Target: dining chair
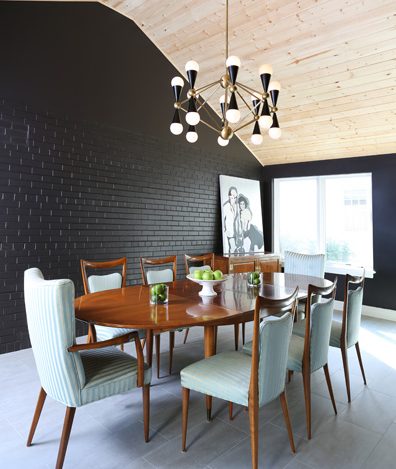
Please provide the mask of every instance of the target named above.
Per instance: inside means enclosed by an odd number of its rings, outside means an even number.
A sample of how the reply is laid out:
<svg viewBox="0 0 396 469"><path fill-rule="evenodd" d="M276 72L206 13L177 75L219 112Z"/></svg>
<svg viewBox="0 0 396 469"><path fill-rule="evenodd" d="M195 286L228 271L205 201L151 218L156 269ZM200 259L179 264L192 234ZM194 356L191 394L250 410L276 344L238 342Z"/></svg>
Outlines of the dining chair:
<svg viewBox="0 0 396 469"><path fill-rule="evenodd" d="M151 285L157 283L169 283L176 280L177 270L177 255L160 258L150 258L140 257L140 266L143 284L144 285ZM175 338L175 330L169 330L169 374L171 375L172 371L173 357L173 353ZM160 379L160 347L161 331L154 331L157 362L157 378ZM158 269L159 265L163 267L168 265L167 268ZM182 329L178 329L179 332L184 330Z"/></svg>
<svg viewBox="0 0 396 469"><path fill-rule="evenodd" d="M126 287L127 263L126 257L107 261L90 261L81 259L80 264L83 282L84 294L94 293L107 290ZM88 324L88 343L107 340L135 331L133 329L119 328ZM87 275L87 268L100 270L102 269L106 271L111 270L118 267L122 268L121 275L119 272L109 273L102 275ZM145 337L145 330L139 330L138 333L141 339ZM120 350L124 349L123 343Z"/></svg>
<svg viewBox="0 0 396 469"><path fill-rule="evenodd" d="M74 303L75 291L73 282L69 279L45 280L41 271L37 268L32 268L25 271L24 278L24 295L29 334L41 386L38 400L27 441L27 446L31 446L36 429L47 395L66 406L66 412L56 465L56 469L61 469L64 461L76 408L111 396L130 391L137 387L142 387L143 397L144 436L146 443L149 439L149 409L151 370L144 362L142 349L138 334L134 331L112 339L99 342L75 345L75 320ZM137 359L113 346L131 341L135 342Z"/></svg>
<svg viewBox="0 0 396 469"><path fill-rule="evenodd" d="M214 265L215 253L206 253L208 254L190 256L190 255L185 254L185 265L186 275L192 274L197 269L205 270L209 269L214 270ZM239 323L234 324L234 334L235 350L238 350L239 344ZM188 330L187 328L184 342L184 344L186 340L188 335ZM217 327L216 329L216 337L217 335Z"/></svg>
<svg viewBox="0 0 396 469"><path fill-rule="evenodd" d="M310 440L312 435L311 426L311 374L323 367L329 393L335 414L337 414L337 410L332 387L328 366L328 353L337 281L337 277L331 287L320 287L309 284L308 289L308 293L305 319L295 323L290 343L288 360L287 365L289 380L293 372L301 372L303 377L304 396L305 400L307 435ZM318 303L312 303L314 295L320 295L321 299ZM321 298L330 295L329 299Z"/></svg>
<svg viewBox="0 0 396 469"><path fill-rule="evenodd" d="M253 261L249 261L251 262L235 263L233 266L233 272L234 274L239 273L246 273L255 271L255 262ZM245 345L245 322L241 322L242 330L242 344ZM239 336L238 338L235 338L236 345L239 341ZM238 329L238 336L239 334L239 326L235 325ZM237 344L236 346L236 350L238 349L238 345Z"/></svg>
<svg viewBox="0 0 396 469"><path fill-rule="evenodd" d="M348 349L353 346L355 347L363 379L365 385L367 385L359 344L359 335L363 301L364 279L364 271L362 276L356 276L346 275L345 286L343 310L341 322L333 320L331 329L330 346L340 348L342 357L347 392L348 402L351 402L350 381L349 377L348 354Z"/></svg>
<svg viewBox="0 0 396 469"><path fill-rule="evenodd" d="M189 397L191 389L207 395L229 401L229 414L232 419L232 402L247 407L249 412L252 467L258 468L258 409L275 399L279 397L288 433L291 450L295 453L295 448L289 415L285 389L285 375L294 314L296 308L298 289L288 298L273 300L258 296L255 303L252 350L251 356L241 351L224 352L197 362L188 366L181 371L182 401L182 451L186 451L186 443ZM260 316L264 311L267 315L284 314L280 317L273 316L264 318L260 325Z"/></svg>

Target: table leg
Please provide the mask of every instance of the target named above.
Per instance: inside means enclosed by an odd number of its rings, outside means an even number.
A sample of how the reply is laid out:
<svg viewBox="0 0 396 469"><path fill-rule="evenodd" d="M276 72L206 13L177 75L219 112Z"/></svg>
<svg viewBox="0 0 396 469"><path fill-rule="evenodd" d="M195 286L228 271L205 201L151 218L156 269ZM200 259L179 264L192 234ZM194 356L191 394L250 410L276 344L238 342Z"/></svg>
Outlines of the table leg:
<svg viewBox="0 0 396 469"><path fill-rule="evenodd" d="M216 326L204 326L204 354L206 359L216 353L216 344L215 340L216 332ZM212 396L206 395L205 398L206 402L207 416L208 421L212 420L211 419L212 401Z"/></svg>
<svg viewBox="0 0 396 469"><path fill-rule="evenodd" d="M147 329L146 332L146 345L145 343L146 349L146 360L147 364L151 367L152 366L153 346L153 330L151 329Z"/></svg>

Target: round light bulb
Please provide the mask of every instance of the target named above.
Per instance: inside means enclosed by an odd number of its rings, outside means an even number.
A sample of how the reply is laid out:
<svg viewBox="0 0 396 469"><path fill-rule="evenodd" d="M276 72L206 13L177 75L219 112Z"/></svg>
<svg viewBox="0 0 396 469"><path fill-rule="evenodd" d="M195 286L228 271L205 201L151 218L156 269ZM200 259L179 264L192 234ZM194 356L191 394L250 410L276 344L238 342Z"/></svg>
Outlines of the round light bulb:
<svg viewBox="0 0 396 469"><path fill-rule="evenodd" d="M172 123L170 126L170 130L172 134L176 135L180 135L183 131L183 125L180 123Z"/></svg>
<svg viewBox="0 0 396 469"><path fill-rule="evenodd" d="M254 145L260 145L263 141L263 136L260 134L256 134L256 133L251 135L251 143Z"/></svg>
<svg viewBox="0 0 396 469"><path fill-rule="evenodd" d="M238 123L240 119L241 115L240 111L237 109L228 109L226 112L226 119L231 123Z"/></svg>
<svg viewBox="0 0 396 469"><path fill-rule="evenodd" d="M191 131L190 131L186 133L186 140L190 143L194 143L198 140L198 136L197 132Z"/></svg>
<svg viewBox="0 0 396 469"><path fill-rule="evenodd" d="M171 86L179 86L183 87L184 85L184 81L181 77L177 76L171 80Z"/></svg>
<svg viewBox="0 0 396 469"><path fill-rule="evenodd" d="M190 61L188 61L185 66L185 71L193 70L197 72L199 71L199 66L197 62L192 60Z"/></svg>
<svg viewBox="0 0 396 469"><path fill-rule="evenodd" d="M225 102L225 96L224 94L220 96L219 101L220 104L224 104ZM227 99L228 104L230 101L230 97L228 94Z"/></svg>
<svg viewBox="0 0 396 469"><path fill-rule="evenodd" d="M279 81L271 81L268 88L269 93L272 90L276 90L280 91L281 89L281 85Z"/></svg>
<svg viewBox="0 0 396 469"><path fill-rule="evenodd" d="M239 58L236 56L229 56L226 60L226 67L235 66L239 67L241 66L241 62Z"/></svg>
<svg viewBox="0 0 396 469"><path fill-rule="evenodd" d="M270 115L261 115L259 118L259 124L262 129L268 130L271 126L273 122L272 116Z"/></svg>
<svg viewBox="0 0 396 469"><path fill-rule="evenodd" d="M217 140L218 144L223 147L227 146L229 144L229 140L227 139L223 139L220 135Z"/></svg>
<svg viewBox="0 0 396 469"><path fill-rule="evenodd" d="M281 136L281 129L278 127L271 127L268 132L269 132L270 139L271 138L276 140L279 139Z"/></svg>
<svg viewBox="0 0 396 469"><path fill-rule="evenodd" d="M186 117L186 122L190 125L194 126L198 124L200 121L200 116L198 112L187 112Z"/></svg>
<svg viewBox="0 0 396 469"><path fill-rule="evenodd" d="M273 71L273 69L271 65L269 64L262 64L259 68L259 75L266 74L272 75Z"/></svg>

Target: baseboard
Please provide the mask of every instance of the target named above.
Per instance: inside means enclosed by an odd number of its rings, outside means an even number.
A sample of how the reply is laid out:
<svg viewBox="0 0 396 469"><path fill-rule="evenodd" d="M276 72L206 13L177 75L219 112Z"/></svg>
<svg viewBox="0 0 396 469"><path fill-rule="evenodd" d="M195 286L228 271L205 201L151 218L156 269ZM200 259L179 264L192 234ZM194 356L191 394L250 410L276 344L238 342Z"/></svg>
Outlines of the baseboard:
<svg viewBox="0 0 396 469"><path fill-rule="evenodd" d="M363 316L372 317L386 320L396 322L396 311L394 310L376 307L371 306L363 305L363 309L362 312ZM342 311L343 307L343 302L336 299L335 304L335 309L341 311Z"/></svg>

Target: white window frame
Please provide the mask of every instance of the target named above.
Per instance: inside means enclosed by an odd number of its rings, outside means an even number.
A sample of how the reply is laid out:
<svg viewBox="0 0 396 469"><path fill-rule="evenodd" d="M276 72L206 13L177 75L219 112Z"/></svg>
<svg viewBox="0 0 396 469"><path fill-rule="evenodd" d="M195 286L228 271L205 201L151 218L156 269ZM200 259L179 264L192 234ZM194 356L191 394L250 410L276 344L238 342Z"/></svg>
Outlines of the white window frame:
<svg viewBox="0 0 396 469"><path fill-rule="evenodd" d="M325 187L325 179L345 177L355 177L370 176L372 179L372 173L368 172L366 173L352 173L329 175L310 176L274 178L273 183L273 205L272 209L273 227L272 242L274 253L280 255L279 236L279 185L281 181L316 180L318 189L317 211L318 223L317 230L318 228L319 249L322 254L326 252L325 226L326 212ZM325 267L325 272L330 273L344 275L348 273L352 275L361 275L362 270L360 266L340 262L330 261L326 260ZM365 266L365 276L373 279L375 272L374 268L370 269ZM374 263L374 246L372 246L373 252L373 265ZM371 225L373 231L373 221L371 218ZM283 263L282 256L280 261ZM305 217L302 211L302 217ZM371 207L372 210L372 202Z"/></svg>

